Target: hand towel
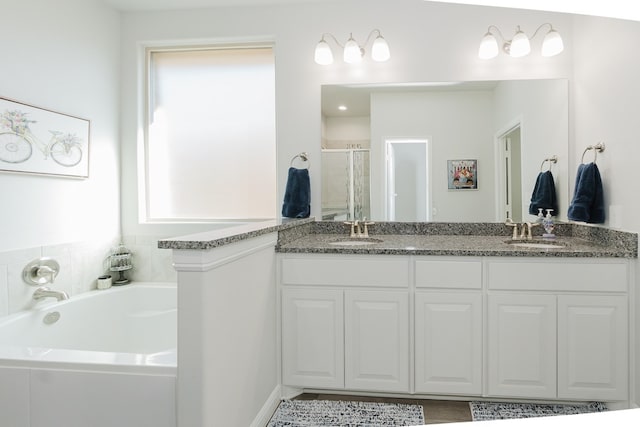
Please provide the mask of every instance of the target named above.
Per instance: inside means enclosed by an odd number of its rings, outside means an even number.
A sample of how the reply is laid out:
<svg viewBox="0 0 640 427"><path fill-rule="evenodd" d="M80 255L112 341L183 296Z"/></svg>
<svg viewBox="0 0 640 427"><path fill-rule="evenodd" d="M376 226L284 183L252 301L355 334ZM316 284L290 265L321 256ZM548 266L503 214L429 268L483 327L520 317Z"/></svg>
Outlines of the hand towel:
<svg viewBox="0 0 640 427"><path fill-rule="evenodd" d="M593 163L581 164L578 168L573 198L568 210L568 219L570 220L597 224L598 223L604 223L605 217L602 181L597 165Z"/></svg>
<svg viewBox="0 0 640 427"><path fill-rule="evenodd" d="M553 209L552 216L556 216L558 213L558 207L554 180L552 172L548 170L544 172L540 172L537 178L531 198L531 202L529 208L529 213L532 215L537 215L539 207L543 209L543 213L546 213L546 209Z"/></svg>
<svg viewBox="0 0 640 427"><path fill-rule="evenodd" d="M310 216L310 182L308 169L298 169L291 166L288 171L288 177L286 186L282 211L282 216L288 218L306 218Z"/></svg>

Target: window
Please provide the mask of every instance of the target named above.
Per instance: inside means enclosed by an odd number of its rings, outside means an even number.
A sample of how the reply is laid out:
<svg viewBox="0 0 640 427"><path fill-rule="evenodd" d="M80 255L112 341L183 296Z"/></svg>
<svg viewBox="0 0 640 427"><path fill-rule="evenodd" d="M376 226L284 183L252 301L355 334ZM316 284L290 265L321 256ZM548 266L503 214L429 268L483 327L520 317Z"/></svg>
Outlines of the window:
<svg viewBox="0 0 640 427"><path fill-rule="evenodd" d="M272 47L251 47L198 48L184 49L147 49L148 77L147 121L145 144L145 208L147 221L236 221L274 218L276 213L275 81L274 60Z"/></svg>

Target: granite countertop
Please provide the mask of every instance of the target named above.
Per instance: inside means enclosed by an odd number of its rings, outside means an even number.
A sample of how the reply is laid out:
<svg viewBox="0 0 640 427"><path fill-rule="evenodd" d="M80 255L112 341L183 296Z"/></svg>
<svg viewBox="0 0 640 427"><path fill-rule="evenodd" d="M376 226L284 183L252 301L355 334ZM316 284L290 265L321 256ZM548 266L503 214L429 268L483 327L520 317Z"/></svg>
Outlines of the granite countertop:
<svg viewBox="0 0 640 427"><path fill-rule="evenodd" d="M511 241L508 236L427 235L372 235L370 239L373 243L364 245L350 246L336 245L331 242L350 240L348 235L332 234L310 234L299 239L279 246L277 251L285 253L367 254L394 255L478 256L550 257L630 257L628 251L613 247L600 245L582 239L570 237L559 237L551 241L540 239ZM560 246L552 248L532 248L515 246L511 243L552 243Z"/></svg>
<svg viewBox="0 0 640 427"><path fill-rule="evenodd" d="M274 232L278 232L314 222L315 218L297 219L291 219L283 218L279 219L239 224L216 229L211 231L193 234L167 239L160 240L158 243L158 248L165 249L191 250L206 250L238 242Z"/></svg>
<svg viewBox="0 0 640 427"><path fill-rule="evenodd" d="M598 227L585 226L574 224L557 224L557 238L552 240L544 239L539 235L534 235L532 240L522 240L512 241L510 233L512 229L500 223L377 223L374 230L370 230L371 244L351 246L331 243L338 241L350 241L347 228L340 222L321 221L308 224L303 227L282 232L276 250L282 253L369 254L392 255L478 256L547 257L589 257L612 258L637 258L637 234L624 232ZM552 248L543 248L520 247L512 243L551 243L559 246Z"/></svg>
<svg viewBox="0 0 640 427"><path fill-rule="evenodd" d="M280 219L241 224L175 238L159 240L158 248L185 250L208 250L275 232L279 233L276 252L288 253L365 254L400 255L481 256L637 258L638 254L637 234L604 228L573 224L556 224L557 238L550 242L535 234L531 243L555 243L560 247L548 248L533 248L514 245L510 238L512 229L501 223L423 223L379 222L370 228L370 238L365 245L350 246L331 244L337 241L349 241L348 228L342 222L326 221L317 221L313 218L300 219Z"/></svg>

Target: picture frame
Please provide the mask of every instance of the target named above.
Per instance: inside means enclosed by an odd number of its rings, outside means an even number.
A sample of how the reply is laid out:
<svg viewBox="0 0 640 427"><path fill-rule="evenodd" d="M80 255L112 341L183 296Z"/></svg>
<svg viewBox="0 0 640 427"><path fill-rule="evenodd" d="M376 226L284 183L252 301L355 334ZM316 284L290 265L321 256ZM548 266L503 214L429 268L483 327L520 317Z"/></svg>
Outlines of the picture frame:
<svg viewBox="0 0 640 427"><path fill-rule="evenodd" d="M448 190L478 190L478 164L476 159L464 159L462 160L447 160L447 174Z"/></svg>
<svg viewBox="0 0 640 427"><path fill-rule="evenodd" d="M89 170L90 120L46 109L6 98L0 96L0 171L21 173L50 175L75 178L89 178Z"/></svg>

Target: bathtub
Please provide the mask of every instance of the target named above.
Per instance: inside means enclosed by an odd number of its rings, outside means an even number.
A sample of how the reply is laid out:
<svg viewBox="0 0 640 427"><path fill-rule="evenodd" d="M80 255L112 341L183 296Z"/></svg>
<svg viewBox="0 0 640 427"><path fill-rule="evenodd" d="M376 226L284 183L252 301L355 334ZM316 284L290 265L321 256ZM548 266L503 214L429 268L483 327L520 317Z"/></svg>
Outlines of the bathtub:
<svg viewBox="0 0 640 427"><path fill-rule="evenodd" d="M128 285L84 293L59 302L54 299L47 299L33 308L0 319L0 413L9 415L10 426L37 427L51 425L80 426L175 426L175 387L177 364L177 290L175 284L153 283L134 283Z"/></svg>

